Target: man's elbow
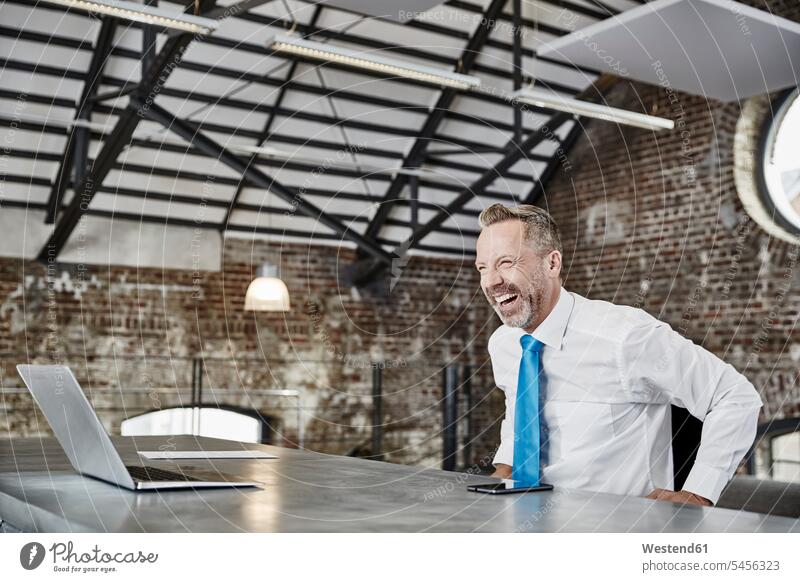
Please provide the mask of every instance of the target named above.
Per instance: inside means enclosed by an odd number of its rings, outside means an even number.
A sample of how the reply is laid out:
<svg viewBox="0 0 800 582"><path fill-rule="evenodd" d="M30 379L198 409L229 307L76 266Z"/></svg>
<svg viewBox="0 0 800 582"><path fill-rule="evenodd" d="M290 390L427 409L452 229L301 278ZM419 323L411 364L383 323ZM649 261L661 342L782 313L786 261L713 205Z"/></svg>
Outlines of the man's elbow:
<svg viewBox="0 0 800 582"><path fill-rule="evenodd" d="M744 387L742 391L742 398L746 400L748 405L759 410L763 405L763 401L758 391L753 384L742 375Z"/></svg>
<svg viewBox="0 0 800 582"><path fill-rule="evenodd" d="M727 406L746 408L759 409L763 406L763 402L759 393L753 384L743 375L730 366L730 368L736 376L736 378L723 378L728 380L730 388L720 391L717 403Z"/></svg>

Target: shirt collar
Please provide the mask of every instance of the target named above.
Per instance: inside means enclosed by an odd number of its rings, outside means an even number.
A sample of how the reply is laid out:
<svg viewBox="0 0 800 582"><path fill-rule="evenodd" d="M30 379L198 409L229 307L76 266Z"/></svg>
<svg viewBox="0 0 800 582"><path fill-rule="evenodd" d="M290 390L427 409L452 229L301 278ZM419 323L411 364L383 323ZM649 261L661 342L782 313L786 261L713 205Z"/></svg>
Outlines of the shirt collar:
<svg viewBox="0 0 800 582"><path fill-rule="evenodd" d="M559 292L559 296L557 302L549 314L535 330L531 334L538 340L550 347L561 349L563 337L566 331L567 324L574 304L574 297L561 286Z"/></svg>

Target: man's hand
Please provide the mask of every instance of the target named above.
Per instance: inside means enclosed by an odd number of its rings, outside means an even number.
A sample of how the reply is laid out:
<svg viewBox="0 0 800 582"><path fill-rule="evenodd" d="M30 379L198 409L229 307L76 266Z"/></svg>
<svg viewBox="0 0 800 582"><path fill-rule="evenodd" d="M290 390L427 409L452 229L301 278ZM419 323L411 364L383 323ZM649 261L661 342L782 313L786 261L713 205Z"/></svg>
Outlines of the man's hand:
<svg viewBox="0 0 800 582"><path fill-rule="evenodd" d="M512 476L512 467L508 465L498 463L495 466L495 471L491 476L503 479L510 479Z"/></svg>
<svg viewBox="0 0 800 582"><path fill-rule="evenodd" d="M646 498L664 501L668 501L685 504L691 504L707 506L711 506L712 504L709 500L705 498L685 490L678 491L674 491L663 489L656 489L646 496Z"/></svg>

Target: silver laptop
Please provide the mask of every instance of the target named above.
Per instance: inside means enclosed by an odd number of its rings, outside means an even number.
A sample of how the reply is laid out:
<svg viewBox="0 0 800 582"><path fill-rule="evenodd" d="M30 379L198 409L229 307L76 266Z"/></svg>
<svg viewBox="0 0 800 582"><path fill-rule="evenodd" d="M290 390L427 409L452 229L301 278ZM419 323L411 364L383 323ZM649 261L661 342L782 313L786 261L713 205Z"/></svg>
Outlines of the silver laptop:
<svg viewBox="0 0 800 582"><path fill-rule="evenodd" d="M239 481L224 474L194 470L190 472L170 471L154 467L125 465L69 367L57 365L18 365L17 370L46 418L73 467L80 473L129 489L138 490L225 487L258 487L259 483Z"/></svg>

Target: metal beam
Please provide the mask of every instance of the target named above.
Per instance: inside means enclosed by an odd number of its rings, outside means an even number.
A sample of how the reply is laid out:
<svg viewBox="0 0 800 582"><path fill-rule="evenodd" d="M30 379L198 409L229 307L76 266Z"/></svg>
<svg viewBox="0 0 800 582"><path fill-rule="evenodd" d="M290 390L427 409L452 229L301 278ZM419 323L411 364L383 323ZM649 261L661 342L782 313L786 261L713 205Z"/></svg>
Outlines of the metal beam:
<svg viewBox="0 0 800 582"><path fill-rule="evenodd" d="M328 90L318 86L297 81L286 84L288 90L329 97L391 109L397 109L414 113L429 114L429 105L410 105L405 102L343 89ZM285 84L284 80L222 67L218 63L212 64L188 61L184 61L180 64L182 69L206 75L218 76L244 82L279 88ZM5 59L0 63L13 69L48 75L60 78L72 78L78 75L82 78L82 73L36 64L25 68L26 63ZM445 117L474 125L488 126L511 132L511 124L505 124L502 120L484 119L447 110ZM91 46L75 46L74 40L63 37L27 32L27 40L81 50L91 50ZM508 102L501 97L487 93L473 92L463 94L464 98L500 105L508 106ZM122 47L114 47L112 53L114 57L139 60L141 55L136 51ZM128 81L111 77L105 77L102 84L118 86L125 92L129 92L131 85ZM0 27L0 35L15 39L25 31ZM576 94L576 90L570 87L559 87L554 82L545 80L553 89L570 94ZM237 108L237 101L218 96L220 103ZM183 98L190 99L193 93L172 89L174 95ZM228 47L232 50L251 51L244 42ZM254 104L250 101L244 106L248 110L253 109ZM104 93L102 98L110 98L114 94ZM522 47L523 56L528 54L528 49ZM492 45L492 39L487 39L486 46ZM263 54L263 48L259 47L258 53ZM393 79L397 82L404 82L400 79Z"/></svg>
<svg viewBox="0 0 800 582"><path fill-rule="evenodd" d="M573 118L572 114L562 113L553 116L541 129L532 133L519 144L509 143L504 157L492 168L488 170L477 180L459 194L441 211L435 217L412 233L408 240L408 248L412 248L426 236L443 224L456 209L460 209L466 202L479 195L498 177L524 157L526 153L542 142L550 138L550 132L554 132L566 121Z"/></svg>
<svg viewBox="0 0 800 582"><path fill-rule="evenodd" d="M426 150L431 140L459 92L454 89L444 89L438 99L419 134L402 164L403 168L415 168L421 165ZM492 0L473 35L461 55L457 72L467 74L475 63L482 47L490 35L492 26L497 20L507 0ZM394 203L407 183L407 175L398 173L384 195L383 201L379 206L365 233L367 237L374 238L378 236L383 225L390 213Z"/></svg>
<svg viewBox="0 0 800 582"><path fill-rule="evenodd" d="M485 192L486 188L507 168L512 166L545 139L550 139L565 122L576 116L566 113L557 113L545 124L530 135L518 146L511 139L507 146L507 154L496 166L467 188L425 225L413 231L411 237L395 248L393 254L404 253L418 245L423 238L440 227L450 216L460 211L469 200ZM582 97L590 101L596 101L617 81L616 77L604 75L589 89L583 93ZM385 268L382 264L374 262L361 269L355 282L358 286L367 284ZM525 199L537 199L539 189L543 189L545 181L550 179L560 163L560 159L556 162L551 162L537 181L541 186L535 186ZM583 127L576 119L576 123L559 147L567 152L582 131ZM400 276L400 272L393 272L392 276L396 278Z"/></svg>
<svg viewBox="0 0 800 582"><path fill-rule="evenodd" d="M398 248L412 248L426 236L438 228L457 210L463 207L468 201L484 192L487 187L499 176L525 156L530 151L543 141L547 139L552 139L558 129L567 121L576 117L568 113L557 113L551 117L549 121L527 137L519 146L511 141L507 145L507 153L495 167L485 173L471 185L464 190L430 221L412 233L411 237ZM615 83L617 79L610 75L605 75L598 80L593 87L584 92L583 97L592 96L590 100L594 100Z"/></svg>
<svg viewBox="0 0 800 582"><path fill-rule="evenodd" d="M473 155L477 153L500 154L504 151L502 147L488 146L484 146L467 151L462 148L448 149L435 150L427 152L427 161L436 156L461 155Z"/></svg>
<svg viewBox="0 0 800 582"><path fill-rule="evenodd" d="M468 32L434 23L426 20L411 20L402 23L402 26L461 40L467 40L471 37ZM530 57L534 57L553 66L572 69L599 76L600 71L586 67L582 67L546 57L538 57L533 50L523 48L523 55ZM559 29L534 20L528 19L522 23L525 28L531 28L535 32L544 32L557 36L569 34L571 30ZM615 13L605 7L606 14L594 12L590 9L569 3L574 12L582 12L587 16L602 20ZM509 52L513 50L511 45L500 40L494 39L488 39L485 45ZM453 6L461 10L467 10L479 13L484 12L480 5L465 3L461 6ZM392 25L399 25L397 21L391 19L379 17L371 17L372 20L380 21ZM498 69L478 67L474 70L498 73ZM337 6L330 9L358 14L360 13ZM303 0L308 3L315 3L319 0ZM587 0L598 5L600 0ZM566 8L567 3L563 3Z"/></svg>
<svg viewBox="0 0 800 582"><path fill-rule="evenodd" d="M459 212L468 201L484 193L486 188L501 174L520 160L531 150L544 140L553 138L557 129L574 116L567 113L557 113L536 131L532 133L519 144L512 139L506 144L506 154L501 161L458 195L432 219L422 226L414 230L409 238L394 249L393 254L399 257L404 255L412 248L419 245L420 241L429 234L440 227L453 214ZM357 266L358 273L354 279L356 285L364 287L386 268L384 264L373 261ZM604 75L591 87L582 93L581 97L591 101L596 100L617 81L616 77ZM401 275L401 269L397 270L393 267L392 277L396 279ZM568 143L566 138L561 147ZM535 189L528 196L535 195ZM551 168L550 175L556 170ZM572 136L573 141L578 136Z"/></svg>
<svg viewBox="0 0 800 582"><path fill-rule="evenodd" d="M211 208L229 208L229 202L222 200L208 199L204 200L200 197L155 191L149 188L145 191L133 188L112 186L98 187L98 193L108 194L117 197L122 197L147 201L164 202L194 206L205 206ZM248 203L238 202L235 209L262 214L281 215L286 213L286 207L268 206ZM330 215L340 221L348 223L366 223L369 219L365 216L358 216L351 214L331 211ZM478 232L464 229L443 227L440 231L450 234L465 236L477 236ZM395 219L388 219L387 224L406 228L418 226L412 222ZM338 193L332 192L330 197L339 199ZM430 210L438 211L438 207L431 205ZM223 223L218 223L214 226L219 230ZM474 212L472 216L477 216L478 212ZM19 180L23 177L15 177ZM354 195L351 199L356 199Z"/></svg>
<svg viewBox="0 0 800 582"><path fill-rule="evenodd" d="M409 176L409 197L410 217L410 221L412 229L416 229L419 225L419 191L418 180L417 176ZM385 223L390 225L391 219L387 219Z"/></svg>
<svg viewBox="0 0 800 582"><path fill-rule="evenodd" d="M85 180L75 188L75 194L51 235L37 256L37 260L43 263L55 261L72 233L87 210L95 194L97 187L101 185L118 156L129 142L141 118L141 113L134 104L137 99L132 96L129 105L120 116L113 130L104 144ZM146 101L153 101L157 92L153 89L163 86L172 71L179 64L183 54L195 36L187 33L168 38L151 67L143 77L137 93ZM200 0L200 12L204 13L214 6L215 0Z"/></svg>
<svg viewBox="0 0 800 582"><path fill-rule="evenodd" d="M349 44L358 45L385 52L430 62L437 62L449 67L457 67L458 62L442 53L438 53L411 46L404 46L385 42L379 39L348 33L344 34L329 28L311 27L301 23L255 14L243 14L239 18L261 25L296 29L297 33L305 35L312 34L325 38L335 38ZM523 27L557 36L563 36L569 34L571 30L561 29L528 19L523 19ZM250 50L245 42L224 39L213 35L203 39L210 44L241 50ZM486 65L476 64L474 70L503 78L507 78L507 71ZM479 5L466 2L459 2L460 8L480 14L485 12ZM598 71L567 64L566 67L574 70L578 70L597 75ZM408 79L395 79L396 82L424 85L424 83ZM345 65L340 66L329 62L326 66L345 69L350 69ZM511 20L501 14L500 20ZM263 54L263 47L258 47L258 51ZM557 63L563 67L565 63ZM579 92L572 89L573 94ZM5 0L9 1L22 1L20 0Z"/></svg>
<svg viewBox="0 0 800 582"><path fill-rule="evenodd" d="M165 226L173 226L188 227L193 229L216 230L217 226L212 223L206 222L199 224L193 219L184 219L116 211L97 210L89 208L84 215L138 223L159 224ZM326 233L263 227L253 225L231 224L229 230L252 234L292 237L307 239L334 240L340 240L339 234L331 233ZM45 203L38 203L25 200L3 200L3 207L36 210L45 210ZM426 251L446 254L475 255L473 251L464 251L445 247L420 245L418 249ZM397 246L397 241L379 238L378 243L390 246Z"/></svg>
<svg viewBox="0 0 800 582"><path fill-rule="evenodd" d="M291 145L334 151L342 150L342 144L325 140L319 140L283 134L271 133L270 140ZM196 128L230 136L257 139L257 133L243 128L219 124L191 122ZM482 173L485 168L481 166L433 157L433 152L426 159L425 166L445 168L473 173ZM392 160L403 159L403 153L369 147L360 150L360 154ZM61 107L74 105L70 100L61 100L29 94L28 101ZM69 132L62 127L43 123L25 123L32 128L55 135L64 135ZM147 149L169 149L172 145L153 141L134 139L130 145ZM116 116L120 111L103 105L97 105L94 111ZM529 176L519 173L509 172L505 178L527 181ZM503 153L502 148L483 148L477 151L492 153ZM16 93L0 89L0 97L15 98ZM428 187L439 187L435 181L422 180L420 185ZM97 140L104 139L105 134L92 130L91 138ZM532 155L531 160L547 162L550 156ZM461 148L453 152L435 152L435 155L444 155L448 153L470 153ZM373 180L390 180L388 175L374 174ZM261 157L259 163L269 163L268 158ZM312 169L310 165L303 168L301 164L296 167L303 170ZM0 114L0 123L6 122ZM454 191L459 188L450 186ZM71 186L68 180L66 187ZM447 189L448 185L442 186Z"/></svg>
<svg viewBox="0 0 800 582"><path fill-rule="evenodd" d="M522 56L522 31L521 0L512 0L513 12L513 27L512 32L513 38L512 69L513 89L516 91L521 89L523 81ZM522 110L518 107L513 107L514 140L518 143L522 140L523 128Z"/></svg>
<svg viewBox="0 0 800 582"><path fill-rule="evenodd" d="M413 231L411 236L392 252L397 256L404 255L427 235L436 230L455 212L461 209L471 199L478 196L500 175L524 157L527 152L546 139L567 120L572 118L572 114L560 113L553 116L550 121L524 139L521 143L517 144L513 138L507 143L504 157L494 167L488 170L477 180L467 187L429 221ZM357 286L364 286L370 282L385 269L385 265L374 261L361 269L354 281ZM401 273L392 271L392 277L398 278Z"/></svg>
<svg viewBox="0 0 800 582"><path fill-rule="evenodd" d="M73 165L77 182L81 182L85 177L89 143L89 129L81 127L75 127L66 143L62 159L48 198L48 208L45 218L45 224L51 224L55 222L57 208L69 181ZM91 116L92 106L92 98L96 93L102 73L103 68L110 53L117 24L117 20L113 18L104 18L101 25L93 51L92 57L86 73L82 93L76 105L76 119L89 120Z"/></svg>
<svg viewBox="0 0 800 582"><path fill-rule="evenodd" d="M383 109L394 109L405 112L428 115L431 109L427 106L413 105L391 99L348 91L344 89L326 89L322 87L298 82L286 82L282 80L239 73L233 70L188 62L183 62L182 69L209 75L222 75L225 77L280 88L285 86L286 90L316 95L326 98L334 98L361 104L374 105ZM228 97L170 88L169 95L189 100L202 100L219 104L232 108L269 113L274 106L233 99ZM496 119L487 119L454 111L446 111L444 117L484 128L489 127L511 132L512 125ZM482 93L464 94L464 98L483 98L492 103L508 106L508 100ZM104 77L103 84L125 87L125 81L112 77ZM278 113L285 116L295 116L308 113L301 110L281 109ZM544 109L531 106L530 111L547 111ZM376 131L385 131L380 126L376 126ZM408 129L407 134L416 134Z"/></svg>
<svg viewBox="0 0 800 582"><path fill-rule="evenodd" d="M155 57L157 46L156 47L157 32L156 27L151 25L145 25L142 31L142 49L141 72L142 78L150 67ZM158 7L158 0L144 0L144 5Z"/></svg>
<svg viewBox="0 0 800 582"><path fill-rule="evenodd" d="M124 163L114 162L110 169L178 179L203 182L207 180L208 175L184 170L140 165L129 162ZM205 153L186 144L160 143L135 138L130 141L130 147L140 147L158 151L205 156ZM288 161L281 161L263 157L259 157L256 165L303 171L313 171L318 165ZM68 132L64 127L40 123L24 122L23 127L28 130L62 136ZM293 144L337 150L342 146L330 142L296 139L276 135L272 138L279 138ZM438 190L457 192L462 189L458 184L437 182L418 178L419 186ZM195 131L212 131L216 133L228 134L231 128L214 124L188 122ZM331 167L327 173L359 178L364 175L358 171ZM239 179L216 176L215 180L217 184L235 186L239 184ZM511 201L510 197L501 192L486 192L485 196L500 200ZM480 174L484 170L474 166L463 167L459 164L453 164L453 168ZM18 123L11 118L0 116L0 127ZM369 178L378 181L391 181L390 175L374 174ZM109 134L92 131L92 138L96 140L104 140ZM377 196L362 196L361 199L374 203L380 202L381 198ZM38 157L47 157L56 156L56 161L60 158L60 154L38 152ZM518 175L507 172L506 178ZM341 196L347 196L347 192L341 192ZM406 204L402 199L398 204ZM316 190L308 189L309 194ZM11 156L16 151L10 150ZM30 159L37 157L30 154ZM28 153L22 153L23 158ZM67 187L75 185L68 183ZM521 177L522 181L528 177Z"/></svg>
<svg viewBox="0 0 800 582"><path fill-rule="evenodd" d="M524 204L537 204L540 198L544 193L545 187L553 177L562 163L562 159L567 155L578 138L583 133L584 127L581 121L577 120L569 132L557 149L555 153L548 163L545 169L540 175L524 200Z"/></svg>
<svg viewBox="0 0 800 582"><path fill-rule="evenodd" d="M96 192L96 185L101 184L119 154L132 135L139 119L134 108L129 107L121 117L95 161L89 174L82 184L75 188L75 194L69 205L63 213L56 227L37 257L40 262L45 263L55 261L90 204Z"/></svg>
<svg viewBox="0 0 800 582"><path fill-rule="evenodd" d="M273 123L276 117L276 113L281 107L287 91L287 83L291 82L294 78L299 64L299 60L294 60L291 65L284 82L280 89L271 111L260 134L256 140L257 147L262 147L271 136ZM242 175L236 190L221 225L221 232L224 232L225 228L229 221L244 188L246 178ZM311 26L315 26L322 11L322 4L316 4L310 23ZM253 153L248 162L248 166L251 166L258 160L258 153Z"/></svg>
<svg viewBox="0 0 800 582"><path fill-rule="evenodd" d="M418 137L419 132L408 128L363 121L349 118L341 119L328 115L264 104L258 104L224 97L220 97L196 91L190 92L165 87L159 94L187 100L224 106L243 110L251 113L256 112L270 115L273 111L278 116L323 124L327 126L339 126L389 135L397 135L405 137ZM448 136L439 139L470 150L478 150L486 145L476 141ZM512 131L512 124L502 122L473 120L473 123L492 130ZM104 84L113 84L122 81L110 79L105 77ZM447 116L458 120L459 114ZM330 92L331 97L337 97L336 92ZM538 109L531 105L530 110ZM410 108L397 108L402 111ZM102 109L98 105L97 112Z"/></svg>
<svg viewBox="0 0 800 582"><path fill-rule="evenodd" d="M240 158L195 129L189 124L175 117L170 113L156 104L152 104L146 110L147 117L159 123L199 149L239 173L250 182L275 194L288 203L300 213L319 221L342 237L354 243L378 261L389 264L393 258L378 243L359 234L300 196L298 192L284 186L259 170L249 165ZM135 96L131 101L136 101Z"/></svg>
<svg viewBox="0 0 800 582"><path fill-rule="evenodd" d="M299 34L317 34L326 38L337 38L349 44L359 45L383 51L387 51L435 62L439 62L449 66L454 66L452 59L443 54L422 50L418 48L397 46L372 38L349 34L343 34L338 31L327 28L311 27L301 23L279 18L270 17L254 13L230 15L260 25L288 29L294 26ZM263 55L264 47L255 44L211 35L200 40L211 45ZM526 28L558 36L569 34L570 30L560 29L525 18L523 24ZM588 74L599 75L600 71L543 57L535 57L556 66L581 71ZM8 3L18 4L35 7L40 10L64 11L58 7L35 2L35 0L4 0ZM500 69L479 64L475 70L505 78L506 73ZM457 8L481 14L483 10L479 5L466 2L459 2ZM460 32L439 25L437 32L451 37L460 38ZM488 40L487 45L511 52L511 46L496 40ZM531 49L524 49L523 54L531 57L536 55ZM397 82L417 83L413 81L397 79ZM143 26L136 23L129 23L132 28ZM400 25L396 21L391 24ZM572 90L573 95L578 90Z"/></svg>
<svg viewBox="0 0 800 582"><path fill-rule="evenodd" d="M380 107L414 113L429 113L429 108L416 105L409 106L399 102L353 93L343 90L327 90L309 85L289 83L287 89L330 97L339 98L357 103L374 104ZM221 105L250 112L262 112L268 114L272 111L273 106L235 99L165 87L160 94L192 101L196 101ZM0 69L15 70L62 79L84 80L84 73L39 64L0 58ZM180 63L182 69L211 74L225 73L226 77L278 87L283 83L279 80L236 73L230 70L224 71L218 67L213 68L184 61ZM446 111L445 116L450 119L495 130L511 131L512 124L498 120L473 117L454 111ZM340 122L346 126L373 132L390 133L412 137L416 136L418 132L408 129L346 119ZM281 108L277 111L278 115L327 124L332 124L332 117L300 110ZM120 96L126 94L135 88L123 80L114 77L104 76L101 84L121 87ZM472 141L448 137L454 143L474 151L484 151L485 144ZM509 106L508 100L482 93L475 93L464 98L486 97L486 101ZM107 92L96 97L94 102L117 96ZM546 109L529 106L531 112L546 112ZM99 111L101 106L96 105L94 110Z"/></svg>
<svg viewBox="0 0 800 582"><path fill-rule="evenodd" d="M196 197L158 191L150 188L146 191L117 186L111 187L100 186L98 192L151 200L193 204L200 204L202 200ZM419 226L414 222L415 207L417 215L420 209L438 211L440 206L431 202L420 201L414 194L416 177L412 176L409 186L412 194L408 200L401 200L399 204L410 207L412 219L410 223L388 219L387 224L398 226ZM331 199L352 200L368 204L380 201L380 196L362 194L337 190L306 189L306 195ZM29 150L19 150L9 149L6 153L11 159L21 159L47 161L57 161L61 158L60 154ZM50 186L49 179L30 176L8 175L10 182ZM134 174L142 170L147 175L154 175L145 167L116 163L113 169L129 170ZM209 176L189 175L182 173L175 177L184 180L206 182ZM226 208L230 203L224 200L209 199L204 202L209 207ZM364 216L358 217L333 213L342 220L368 223L368 218ZM239 181L229 178L215 177L214 184L227 185L234 185ZM258 211L262 207L238 202L237 209ZM479 210L461 209L458 214L474 217L479 215ZM453 229L452 234L464 234L464 229ZM0 127L5 120L0 119ZM286 212L284 207L280 212Z"/></svg>

